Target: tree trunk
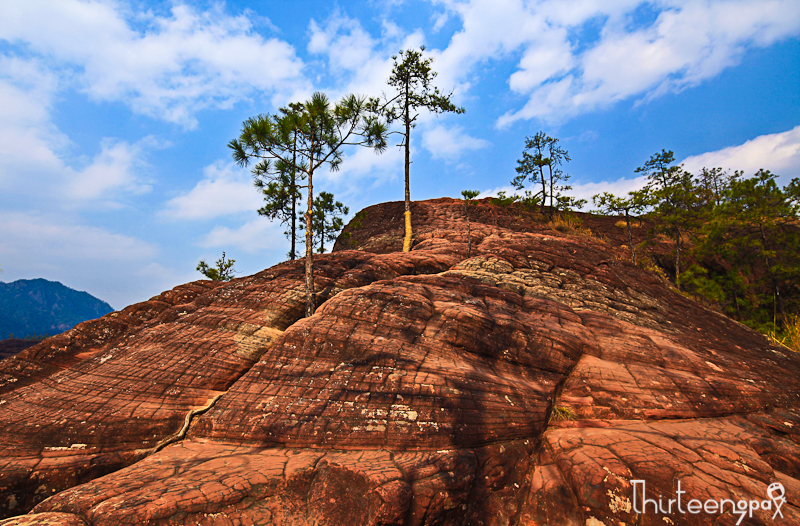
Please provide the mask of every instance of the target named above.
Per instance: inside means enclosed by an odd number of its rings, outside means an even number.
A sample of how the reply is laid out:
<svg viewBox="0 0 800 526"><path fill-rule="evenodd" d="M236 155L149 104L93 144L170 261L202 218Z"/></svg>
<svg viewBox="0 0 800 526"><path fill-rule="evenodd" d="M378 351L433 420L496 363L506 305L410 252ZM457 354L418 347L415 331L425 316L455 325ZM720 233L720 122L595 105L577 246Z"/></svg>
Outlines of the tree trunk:
<svg viewBox="0 0 800 526"><path fill-rule="evenodd" d="M632 260L632 262L635 266L636 262L635 253L632 238L632 232L629 213L629 210L625 209L625 215L627 231Z"/></svg>
<svg viewBox="0 0 800 526"><path fill-rule="evenodd" d="M296 258L296 178L296 143L297 139L295 131L293 141L292 172L290 184L290 193L292 202L291 209L292 220L291 221L291 245L290 258L293 262Z"/></svg>
<svg viewBox="0 0 800 526"><path fill-rule="evenodd" d="M539 166L541 183L542 185L542 197L541 212L543 216L545 213L547 196L546 189L546 182L545 177L542 166Z"/></svg>
<svg viewBox="0 0 800 526"><path fill-rule="evenodd" d="M552 220L554 213L554 207L553 209L554 204L553 200L554 188L554 180L553 173L552 164L548 164L550 179L550 219Z"/></svg>
<svg viewBox="0 0 800 526"><path fill-rule="evenodd" d="M404 142L405 146L405 209L404 214L405 234L403 246L403 252L409 252L411 247L412 235L410 201L410 132L411 124L410 120L409 95L409 91L408 80L406 80L405 91L405 108L404 112L405 130L405 138Z"/></svg>
<svg viewBox="0 0 800 526"><path fill-rule="evenodd" d="M677 285L679 280L680 272L680 261L682 242L680 230L676 225L675 229L676 249L676 253L675 268L676 276L675 280Z"/></svg>
<svg viewBox="0 0 800 526"><path fill-rule="evenodd" d="M784 328L788 326L788 318L785 311L784 301L780 291L778 280L773 272L770 257L765 255L766 269L769 274L774 286L775 294L783 323ZM763 247L765 251L769 250L767 239L764 231L763 224L759 224Z"/></svg>
<svg viewBox="0 0 800 526"><path fill-rule="evenodd" d="M321 222L320 229L321 227L320 236L320 246L319 253L324 253L325 249L324 250L325 232L326 232L325 227L324 211L321 211Z"/></svg>
<svg viewBox="0 0 800 526"><path fill-rule="evenodd" d="M306 317L313 316L315 309L315 297L313 274L313 250L312 227L313 197L313 152L309 161L308 182L308 197L307 204L308 208L305 215L306 223L306 231L305 235L306 239L305 272L306 296ZM310 152L314 151L314 144L312 140Z"/></svg>

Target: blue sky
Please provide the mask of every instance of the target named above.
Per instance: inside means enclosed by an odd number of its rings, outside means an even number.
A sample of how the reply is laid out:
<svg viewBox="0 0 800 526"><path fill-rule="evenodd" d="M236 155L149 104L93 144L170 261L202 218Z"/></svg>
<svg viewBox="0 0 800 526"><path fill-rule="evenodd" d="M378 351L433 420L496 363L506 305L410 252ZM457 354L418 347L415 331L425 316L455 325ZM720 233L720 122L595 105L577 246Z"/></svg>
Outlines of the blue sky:
<svg viewBox="0 0 800 526"><path fill-rule="evenodd" d="M0 264L3 281L41 277L92 293L118 309L202 276L194 270L200 258L213 263L224 249L243 276L282 262L289 247L281 226L256 215L260 200L247 170L234 166L226 143L238 135L243 120L324 91L334 100L347 93L380 95L397 51L425 45L438 73L437 85L467 111L463 115L424 116L412 134L412 200L458 195L466 188L490 194L508 187L526 137L540 130L559 138L573 159L566 167L579 197L606 190L623 193L640 185L633 171L657 151L670 148L689 170L715 166L752 173L763 167L781 175L784 182L800 175L800 3L796 0L672 1L604 0L430 0L327 2L167 2L136 0L0 0ZM331 191L354 212L373 203L403 199L402 150L393 146L380 157L367 151L349 151L339 172L319 175L315 189Z"/></svg>

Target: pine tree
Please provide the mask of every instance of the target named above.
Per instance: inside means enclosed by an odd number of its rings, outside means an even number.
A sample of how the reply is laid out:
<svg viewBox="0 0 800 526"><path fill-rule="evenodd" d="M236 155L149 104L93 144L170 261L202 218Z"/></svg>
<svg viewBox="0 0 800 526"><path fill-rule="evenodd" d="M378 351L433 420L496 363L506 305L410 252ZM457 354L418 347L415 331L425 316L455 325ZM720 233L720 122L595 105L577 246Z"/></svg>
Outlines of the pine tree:
<svg viewBox="0 0 800 526"><path fill-rule="evenodd" d="M291 111L296 113L296 118L286 119L282 117L288 114L288 110L280 115L263 115L245 120L239 139L232 140L229 144L236 162L243 166L256 162L252 173L276 175L285 172L288 167L305 174L307 206L305 214L306 230L305 280L306 288L306 316L312 316L316 308L313 274L313 175L319 169L326 166L337 171L342 161L343 147L347 145L367 146L378 152L385 151L387 131L386 125L370 112L365 99L350 94L332 107L326 96L316 92L308 102L290 106Z"/></svg>
<svg viewBox="0 0 800 526"><path fill-rule="evenodd" d="M331 193L322 191L314 201L314 208L312 220L312 228L313 226L312 238L314 245L320 244L317 253L322 253L326 252L325 243L335 241L338 233L344 227L343 217L349 213L349 208L338 201L334 201L334 197Z"/></svg>
<svg viewBox="0 0 800 526"><path fill-rule="evenodd" d="M549 210L551 219L556 209L563 208L582 207L586 200L578 200L560 193L562 191L571 190L570 186L562 185L559 181L567 181L570 177L559 168L563 163L571 160L567 151L558 144L559 140L540 131L533 136L527 136L522 158L517 161L518 165L516 169L518 175L510 183L518 190L522 190L527 182L541 185L541 190L528 196L530 200L534 200L540 204L540 212L545 215L548 196L550 200Z"/></svg>
<svg viewBox="0 0 800 526"><path fill-rule="evenodd" d="M423 109L436 113L452 112L463 113L465 109L455 106L451 101L452 94L444 95L431 84L437 73L431 69L432 58L423 59L422 54L425 49L423 45L419 51L411 50L400 51L399 55L393 56L394 64L388 83L396 91L390 98L385 95L379 99L372 99L370 103L371 107L385 116L388 123L400 121L403 126L402 137L405 156L404 170L405 174L405 233L403 249L405 253L410 250L412 237L410 202L410 134L419 115L418 110Z"/></svg>
<svg viewBox="0 0 800 526"><path fill-rule="evenodd" d="M654 154L643 166L636 169L634 173L642 173L647 176L648 183L646 188L656 203L655 208L662 228L672 236L675 243L675 281L679 284L681 269L681 256L683 252L685 235L692 232L698 225L700 204L698 197L698 192L693 176L684 170L682 166L674 166L674 152L661 149L661 153Z"/></svg>
<svg viewBox="0 0 800 526"><path fill-rule="evenodd" d="M216 261L216 267L209 267L204 260L200 261L196 269L197 270L210 279L214 281L230 281L234 276L235 271L234 266L235 260L226 260L226 254L223 250L222 257Z"/></svg>
<svg viewBox="0 0 800 526"><path fill-rule="evenodd" d="M596 195L592 198L595 205L599 208L598 212L605 215L618 214L624 214L628 239L631 255L631 261L636 265L636 255L632 235L631 222L632 216L637 216L646 210L652 204L646 190L630 191L626 198L618 197L608 192L604 192Z"/></svg>
<svg viewBox="0 0 800 526"><path fill-rule="evenodd" d="M474 190L465 190L461 192L461 193L464 198L465 214L467 219L468 233L468 258L471 257L471 230L469 218L469 211L470 205L474 204L473 199L479 195L479 192Z"/></svg>
<svg viewBox="0 0 800 526"><path fill-rule="evenodd" d="M256 164L253 169L254 179L254 184L261 192L265 202L264 206L257 210L258 214L273 220L277 219L290 228L285 232L291 243L288 256L291 260L295 260L297 255L296 247L297 241L297 203L302 196L298 182L304 179L304 171L296 167L298 162L297 153L298 126L303 105L296 103L291 103L288 108L280 108L276 121L276 128L287 145L290 144L291 162L285 162L281 159L276 159L273 165L264 165Z"/></svg>

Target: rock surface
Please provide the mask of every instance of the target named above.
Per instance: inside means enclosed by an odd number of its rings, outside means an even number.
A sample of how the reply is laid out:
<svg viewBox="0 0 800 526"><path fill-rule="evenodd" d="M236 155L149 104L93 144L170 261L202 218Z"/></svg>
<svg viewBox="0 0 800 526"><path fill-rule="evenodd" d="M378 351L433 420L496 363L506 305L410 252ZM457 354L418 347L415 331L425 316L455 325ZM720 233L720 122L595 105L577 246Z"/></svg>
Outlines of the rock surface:
<svg viewBox="0 0 800 526"><path fill-rule="evenodd" d="M38 344L41 343L42 339L34 340L27 340L16 338L8 338L10 339L0 340L0 360L16 355L23 350Z"/></svg>
<svg viewBox="0 0 800 526"><path fill-rule="evenodd" d="M304 320L302 262L289 262L229 283L195 282L77 327L0 363L0 513L9 518L2 525L209 524L342 525L529 525L736 524L740 517L732 503L768 499L768 485L780 482L786 493L779 524L800 524L800 358L748 329L681 296L655 276L629 264L625 248L589 237L564 235L517 212L481 202L470 210L472 246L469 256L463 202L445 199L414 203L415 242L412 252L402 254L402 202L371 206L340 237L334 253L314 259L319 310ZM633 480L645 480L648 498L677 499L680 486L684 509L690 500L729 499L723 511L666 514L634 506ZM754 510L742 524L771 524L777 501L767 501L773 508Z"/></svg>

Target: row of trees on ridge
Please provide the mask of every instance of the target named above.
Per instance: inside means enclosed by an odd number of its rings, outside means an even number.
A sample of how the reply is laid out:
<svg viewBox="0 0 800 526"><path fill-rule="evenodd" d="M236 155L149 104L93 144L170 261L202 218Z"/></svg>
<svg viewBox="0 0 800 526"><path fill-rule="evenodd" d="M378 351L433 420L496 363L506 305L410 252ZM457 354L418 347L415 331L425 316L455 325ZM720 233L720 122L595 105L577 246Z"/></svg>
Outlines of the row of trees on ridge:
<svg viewBox="0 0 800 526"><path fill-rule="evenodd" d="M637 216L643 217L653 226L644 245L652 243L658 235L666 236L674 247L672 266L676 285L685 292L720 306L731 316L765 332L775 331L777 326L786 328L798 323L792 313L800 312L800 179L796 178L782 188L777 184L777 175L762 169L749 178L739 171L731 173L720 168L702 168L699 174L692 174L676 163L672 151L661 150L635 171L648 177L643 189L619 197L607 192L592 197L598 213L624 216L632 262L637 263L637 247L632 238L632 227Z"/></svg>

